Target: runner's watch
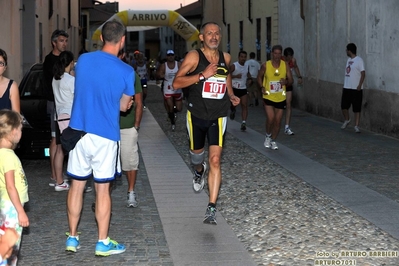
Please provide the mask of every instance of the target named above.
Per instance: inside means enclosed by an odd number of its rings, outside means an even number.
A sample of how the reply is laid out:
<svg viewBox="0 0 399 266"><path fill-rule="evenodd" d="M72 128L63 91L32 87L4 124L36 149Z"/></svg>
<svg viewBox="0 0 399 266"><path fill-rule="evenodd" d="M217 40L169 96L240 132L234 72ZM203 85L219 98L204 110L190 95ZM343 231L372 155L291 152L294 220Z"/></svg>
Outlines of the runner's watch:
<svg viewBox="0 0 399 266"><path fill-rule="evenodd" d="M200 72L199 75L199 81L205 81L206 79L202 72Z"/></svg>

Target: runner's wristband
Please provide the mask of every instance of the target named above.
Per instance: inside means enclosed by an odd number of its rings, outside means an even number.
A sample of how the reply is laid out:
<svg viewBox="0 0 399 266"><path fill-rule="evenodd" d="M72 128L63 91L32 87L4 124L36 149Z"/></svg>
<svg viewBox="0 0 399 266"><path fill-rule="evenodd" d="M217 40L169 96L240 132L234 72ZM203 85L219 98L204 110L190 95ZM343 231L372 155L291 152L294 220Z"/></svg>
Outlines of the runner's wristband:
<svg viewBox="0 0 399 266"><path fill-rule="evenodd" d="M200 73L199 74L199 81L205 81L206 79L202 72Z"/></svg>

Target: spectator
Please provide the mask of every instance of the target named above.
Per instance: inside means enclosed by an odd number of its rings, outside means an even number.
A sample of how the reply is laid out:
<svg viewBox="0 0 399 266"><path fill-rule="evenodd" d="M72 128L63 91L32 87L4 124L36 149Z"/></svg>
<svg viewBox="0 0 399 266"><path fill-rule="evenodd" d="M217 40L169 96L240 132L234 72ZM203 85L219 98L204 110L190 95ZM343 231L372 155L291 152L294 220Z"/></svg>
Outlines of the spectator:
<svg viewBox="0 0 399 266"><path fill-rule="evenodd" d="M64 51L59 55L59 59L54 66L54 76L52 84L53 92L55 100L57 122L56 127L56 137L57 151L54 160L54 165L56 177L55 191L62 191L69 190L69 184L63 180L63 171L64 153L61 145L60 136L63 130L68 126L71 112L74 94L74 86L75 78L70 74L74 67L74 55L69 51Z"/></svg>
<svg viewBox="0 0 399 266"><path fill-rule="evenodd" d="M351 105L355 116L355 124L354 129L356 133L360 133L359 122L360 124L360 116L362 101L362 94L363 84L365 77L365 70L364 63L361 57L357 56L357 46L353 43L349 43L346 48L346 53L349 58L347 61L345 72L344 85L342 94L341 105L342 112L345 120L341 128L345 129L350 122L349 112L348 110Z"/></svg>
<svg viewBox="0 0 399 266"><path fill-rule="evenodd" d="M122 170L125 171L128 183L127 200L127 207L138 207L137 193L135 191L135 187L139 163L138 144L138 137L143 110L142 93L141 83L139 77L136 72L135 87L134 106L125 112L121 112L120 119L121 147L121 160Z"/></svg>
<svg viewBox="0 0 399 266"><path fill-rule="evenodd" d="M0 49L0 96L1 94L0 101L0 109L9 109L20 113L20 98L19 93L18 86L16 82L12 80L7 78L3 75L7 68L7 55L4 50Z"/></svg>
<svg viewBox="0 0 399 266"><path fill-rule="evenodd" d="M49 148L50 154L51 178L49 185L51 186L55 186L57 182L56 177L56 172L54 160L56 156L56 153L63 153L61 146L56 144L56 120L55 109L54 96L52 86L52 82L54 75L53 69L55 64L58 60L60 53L66 50L67 45L69 36L66 31L57 29L52 34L51 38L52 50L45 58L43 65L43 83L44 87L47 97L47 112L50 116L51 130L51 140Z"/></svg>
<svg viewBox="0 0 399 266"><path fill-rule="evenodd" d="M93 175L96 192L95 212L98 228L98 241L95 248L95 256L107 256L125 252L126 247L109 238L108 234L111 214L111 206L110 183L115 180L115 175L121 174L119 157L120 153L119 145L120 137L119 117L121 111L125 112L131 107L133 102L135 74L133 68L117 58L119 51L123 49L125 42L125 28L119 21L113 20L105 23L102 28L101 38L104 44L102 50L81 55L76 67L75 93L70 122L69 126L73 129L86 132L73 149L69 152L69 156L67 172L72 178L71 186L68 194L67 203L69 230L69 235L66 242L66 251L76 252L80 245L80 241L77 230L83 205L83 192L87 180Z"/></svg>

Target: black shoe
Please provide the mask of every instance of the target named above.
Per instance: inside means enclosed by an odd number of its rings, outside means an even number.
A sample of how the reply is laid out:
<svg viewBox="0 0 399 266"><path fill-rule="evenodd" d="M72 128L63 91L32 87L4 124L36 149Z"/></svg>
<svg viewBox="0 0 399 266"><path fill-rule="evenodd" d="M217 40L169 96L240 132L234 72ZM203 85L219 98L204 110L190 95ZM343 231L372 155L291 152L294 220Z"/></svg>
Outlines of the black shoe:
<svg viewBox="0 0 399 266"><path fill-rule="evenodd" d="M246 123L242 123L241 126L241 131L246 131Z"/></svg>
<svg viewBox="0 0 399 266"><path fill-rule="evenodd" d="M259 104L259 103L258 99L255 99L255 106L258 106Z"/></svg>
<svg viewBox="0 0 399 266"><path fill-rule="evenodd" d="M215 225L217 225L216 216L216 208L208 206L206 211L205 218L204 217L203 223Z"/></svg>
<svg viewBox="0 0 399 266"><path fill-rule="evenodd" d="M234 120L236 111L235 109L233 110L231 110L230 117L231 120Z"/></svg>

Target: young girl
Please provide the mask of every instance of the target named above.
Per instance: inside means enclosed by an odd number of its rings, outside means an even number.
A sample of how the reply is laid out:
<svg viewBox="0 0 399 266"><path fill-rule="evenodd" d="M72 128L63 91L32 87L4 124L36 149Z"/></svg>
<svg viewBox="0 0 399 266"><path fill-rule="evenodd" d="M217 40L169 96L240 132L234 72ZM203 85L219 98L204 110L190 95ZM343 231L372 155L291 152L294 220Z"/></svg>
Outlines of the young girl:
<svg viewBox="0 0 399 266"><path fill-rule="evenodd" d="M2 109L0 112L0 218L0 226L7 228L15 228L19 236L13 256L8 259L8 265L16 265L17 261L17 256L19 249L21 239L22 229L29 226L29 220L24 209L24 204L29 201L28 194L28 186L26 177L19 159L13 151L20 140L22 133L22 118L19 113L6 109Z"/></svg>

